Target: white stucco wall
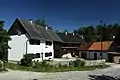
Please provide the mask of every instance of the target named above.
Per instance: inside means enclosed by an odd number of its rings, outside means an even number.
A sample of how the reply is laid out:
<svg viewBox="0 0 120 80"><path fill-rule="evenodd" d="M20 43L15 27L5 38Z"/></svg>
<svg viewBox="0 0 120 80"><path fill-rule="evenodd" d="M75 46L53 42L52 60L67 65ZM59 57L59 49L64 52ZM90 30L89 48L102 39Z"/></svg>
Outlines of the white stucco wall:
<svg viewBox="0 0 120 80"><path fill-rule="evenodd" d="M43 59L47 59L52 58L53 60L54 54L53 43L53 41L51 46L49 46L45 45L45 41L40 41L40 45L30 45L29 40L28 42L27 40L29 39L24 35L19 36L17 35L12 35L11 37L11 41L8 42L8 45L12 48L8 50L8 60L14 60L19 61L23 56L26 52L26 41L27 41L27 50L27 54L31 53L36 54L37 53L41 53L39 54L43 53ZM46 57L45 56L46 51L47 52L52 52L52 56Z"/></svg>
<svg viewBox="0 0 120 80"><path fill-rule="evenodd" d="M37 53L41 53L39 54L43 53L43 59L47 59L55 57L54 56L53 41L51 46L46 45L45 42L46 41L40 41L40 45L31 45L29 44L31 43L27 42L28 46L27 47L27 51L28 55L30 53L36 54ZM49 52L47 53L52 52L52 56L46 57L45 56L46 51L47 52ZM42 55L40 55L41 57L42 59Z"/></svg>
<svg viewBox="0 0 120 80"><path fill-rule="evenodd" d="M17 36L19 35L15 35L11 36L11 41L8 42L8 45L12 48L8 50L8 60L17 60L17 61L21 59L22 58L24 53L25 53L25 45L27 38L25 35Z"/></svg>

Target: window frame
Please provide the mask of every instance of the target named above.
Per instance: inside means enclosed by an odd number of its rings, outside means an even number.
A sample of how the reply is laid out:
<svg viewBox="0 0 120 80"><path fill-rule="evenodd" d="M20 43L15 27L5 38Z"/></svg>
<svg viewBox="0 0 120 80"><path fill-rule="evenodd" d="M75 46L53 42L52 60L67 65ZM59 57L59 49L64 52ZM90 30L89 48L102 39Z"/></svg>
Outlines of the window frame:
<svg viewBox="0 0 120 80"><path fill-rule="evenodd" d="M40 53L38 53L37 52L35 55L35 59L36 58L41 58L41 57ZM39 57L38 56L38 55L39 54Z"/></svg>
<svg viewBox="0 0 120 80"><path fill-rule="evenodd" d="M51 57L52 56L52 52L46 52L45 55L45 57Z"/></svg>
<svg viewBox="0 0 120 80"><path fill-rule="evenodd" d="M30 39L29 42L30 45L40 45L40 40Z"/></svg>
<svg viewBox="0 0 120 80"><path fill-rule="evenodd" d="M45 41L45 45L48 46L52 46L52 41Z"/></svg>

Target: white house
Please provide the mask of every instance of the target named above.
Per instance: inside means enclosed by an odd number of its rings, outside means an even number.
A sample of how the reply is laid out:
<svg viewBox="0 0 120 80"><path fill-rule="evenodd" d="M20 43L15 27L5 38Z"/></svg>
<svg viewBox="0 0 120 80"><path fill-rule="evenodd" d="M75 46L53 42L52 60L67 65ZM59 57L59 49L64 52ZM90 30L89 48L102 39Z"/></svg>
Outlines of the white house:
<svg viewBox="0 0 120 80"><path fill-rule="evenodd" d="M47 59L53 59L54 57L54 42L62 42L62 41L58 36L53 30L49 29L49 27L43 27L36 24L31 21L23 20L22 20L18 18L14 21L14 22L10 28L8 32L10 35L11 39L12 40L8 42L8 43L11 48L11 49L8 50L8 60L13 60L18 61L22 58L23 58L24 53L25 54L35 54L36 56L36 58L40 59L38 60Z"/></svg>

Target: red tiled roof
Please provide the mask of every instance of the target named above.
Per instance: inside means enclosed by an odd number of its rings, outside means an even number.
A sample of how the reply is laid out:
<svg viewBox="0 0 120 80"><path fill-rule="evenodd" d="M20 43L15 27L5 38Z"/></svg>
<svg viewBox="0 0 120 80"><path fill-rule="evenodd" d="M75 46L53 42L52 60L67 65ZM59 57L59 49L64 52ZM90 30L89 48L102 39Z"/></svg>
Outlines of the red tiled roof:
<svg viewBox="0 0 120 80"><path fill-rule="evenodd" d="M95 42L90 46L88 50L108 50L113 41L106 41L102 42ZM102 44L102 48L101 46Z"/></svg>
<svg viewBox="0 0 120 80"><path fill-rule="evenodd" d="M105 42L101 42L103 43L99 42L87 43L82 44L78 49L79 50L104 50L108 50L113 41L103 41ZM102 49L101 49L101 45L102 43Z"/></svg>

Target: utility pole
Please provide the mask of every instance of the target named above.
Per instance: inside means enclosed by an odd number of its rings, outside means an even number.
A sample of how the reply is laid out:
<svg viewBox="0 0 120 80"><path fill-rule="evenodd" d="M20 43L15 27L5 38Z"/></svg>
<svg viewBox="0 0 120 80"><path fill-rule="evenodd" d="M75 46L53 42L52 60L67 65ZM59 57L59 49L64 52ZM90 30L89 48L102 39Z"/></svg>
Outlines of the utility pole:
<svg viewBox="0 0 120 80"><path fill-rule="evenodd" d="M101 19L100 23L101 29L101 54L100 52L101 59L101 63L102 61L102 30L103 24L102 26L103 21Z"/></svg>
<svg viewBox="0 0 120 80"><path fill-rule="evenodd" d="M90 50L87 50L90 52L86 53L90 55L89 56L90 63L91 65L91 55ZM90 34L90 27L89 30L88 28L89 32L88 33Z"/></svg>

